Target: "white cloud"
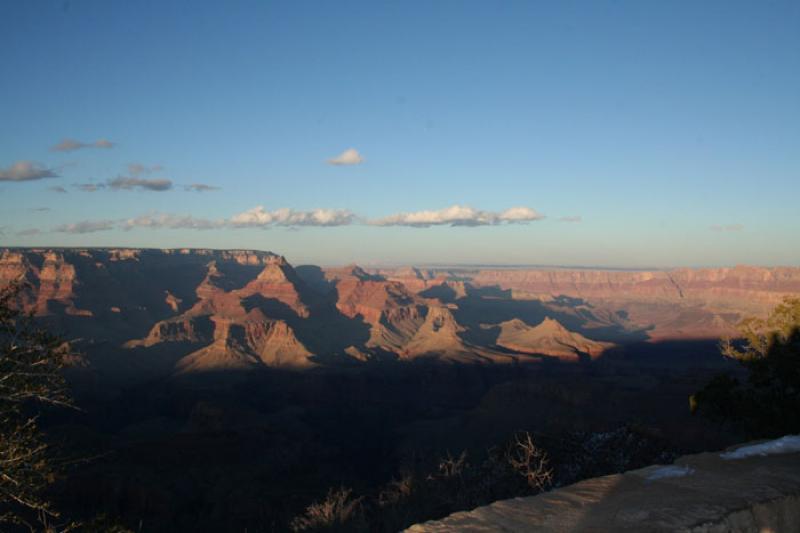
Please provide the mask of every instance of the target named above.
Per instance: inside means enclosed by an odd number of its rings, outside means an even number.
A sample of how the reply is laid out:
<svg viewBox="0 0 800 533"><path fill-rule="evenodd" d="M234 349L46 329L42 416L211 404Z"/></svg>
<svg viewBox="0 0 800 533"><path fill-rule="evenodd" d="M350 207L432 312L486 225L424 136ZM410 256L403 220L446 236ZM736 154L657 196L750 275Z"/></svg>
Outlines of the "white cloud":
<svg viewBox="0 0 800 533"><path fill-rule="evenodd" d="M18 161L6 169L0 168L0 181L9 181L13 182L38 180L46 178L56 178L58 176L53 169L43 167L30 161Z"/></svg>
<svg viewBox="0 0 800 533"><path fill-rule="evenodd" d="M297 211L286 208L268 211L261 205L233 216L230 220L230 224L234 227L258 227L281 226L340 226L352 224L355 220L355 215L348 210L320 209L309 211Z"/></svg>
<svg viewBox="0 0 800 533"><path fill-rule="evenodd" d="M31 236L35 236L40 234L42 232L38 229L34 228L30 228L30 229L21 230L16 233L16 236L24 236L22 237Z"/></svg>
<svg viewBox="0 0 800 533"><path fill-rule="evenodd" d="M512 207L500 213L498 217L498 221L511 222L527 222L542 219L543 217L533 209L526 207Z"/></svg>
<svg viewBox="0 0 800 533"><path fill-rule="evenodd" d="M337 156L328 160L328 163L332 165L342 166L349 165L356 165L361 163L365 160L357 150L353 148L349 148Z"/></svg>
<svg viewBox="0 0 800 533"><path fill-rule="evenodd" d="M153 213L128 219L121 222L121 228L127 231L135 228L166 229L196 229L201 230L224 228L225 221L217 221L195 218L190 215L178 215L159 213Z"/></svg>
<svg viewBox="0 0 800 533"><path fill-rule="evenodd" d="M85 148L90 148L109 149L114 147L116 144L106 139L100 139L96 141L88 143L69 138L66 138L50 148L51 151L62 152L69 152Z"/></svg>
<svg viewBox="0 0 800 533"><path fill-rule="evenodd" d="M378 220L368 222L346 209L317 209L306 211L283 208L270 211L260 205L225 219L212 220L185 215L154 212L127 219L86 221L58 226L52 231L67 233L86 233L116 229L128 231L136 228L206 230L222 229L283 227L288 228L346 226L359 223L366 223L379 226L403 226L424 227L436 225L469 226L523 223L544 218L529 207L515 207L499 212L482 211L469 207L456 205L437 211L422 211L398 214Z"/></svg>
<svg viewBox="0 0 800 533"><path fill-rule="evenodd" d="M55 186L47 188L49 191L57 193L64 194L68 193L68 192L64 187L60 186Z"/></svg>
<svg viewBox="0 0 800 533"><path fill-rule="evenodd" d="M114 221L108 220L91 221L87 220L69 224L65 224L58 226L53 229L54 232L80 234L111 230L114 228Z"/></svg>
<svg viewBox="0 0 800 533"><path fill-rule="evenodd" d="M479 210L466 206L455 205L439 210L428 210L396 214L370 222L374 225L383 226L400 226L427 227L435 225L468 226L493 225L504 223L521 223L538 220L544 217L529 207L513 207L499 213Z"/></svg>

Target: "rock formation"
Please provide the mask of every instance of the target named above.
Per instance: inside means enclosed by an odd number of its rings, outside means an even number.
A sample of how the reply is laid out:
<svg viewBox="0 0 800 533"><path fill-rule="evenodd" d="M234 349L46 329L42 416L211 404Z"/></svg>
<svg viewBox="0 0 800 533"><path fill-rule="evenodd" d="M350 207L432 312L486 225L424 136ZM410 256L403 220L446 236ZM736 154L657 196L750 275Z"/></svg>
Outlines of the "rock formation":
<svg viewBox="0 0 800 533"><path fill-rule="evenodd" d="M533 327L518 319L513 319L500 324L500 334L497 340L498 346L522 353L547 355L561 359L575 361L582 355L593 357L600 355L605 349L610 348L614 344L602 342L593 341L580 334L569 331L556 320L547 317L542 323Z"/></svg>
<svg viewBox="0 0 800 533"><path fill-rule="evenodd" d="M354 362L420 358L464 362L501 362L536 359L533 354L573 361L583 356L595 357L613 342L674 339L713 339L730 332L743 316L763 315L786 295L800 294L800 269L744 267L696 270L650 271L419 268L385 269L369 272L355 265L339 268L302 267L296 271L283 257L269 252L241 250L169 249L0 249L0 287L18 282L25 284L16 304L59 331L67 332L69 343L86 354L85 361L107 373L130 372L148 365L180 372L270 366L301 368L347 360Z"/></svg>

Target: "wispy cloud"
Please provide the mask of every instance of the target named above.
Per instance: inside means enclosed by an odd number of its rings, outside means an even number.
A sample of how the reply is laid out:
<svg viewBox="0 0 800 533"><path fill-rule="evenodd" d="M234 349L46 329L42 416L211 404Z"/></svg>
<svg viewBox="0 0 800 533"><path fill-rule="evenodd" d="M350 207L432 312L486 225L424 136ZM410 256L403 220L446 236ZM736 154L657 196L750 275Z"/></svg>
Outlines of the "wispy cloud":
<svg viewBox="0 0 800 533"><path fill-rule="evenodd" d="M317 209L309 211L296 211L292 209L285 208L269 211L262 206L258 206L234 216L230 219L230 225L237 228L248 227L293 226L342 226L352 224L356 219L355 215L349 210L333 209Z"/></svg>
<svg viewBox="0 0 800 533"><path fill-rule="evenodd" d="M582 222L582 217L580 216L563 216L558 219L559 222L572 223L578 223Z"/></svg>
<svg viewBox="0 0 800 533"><path fill-rule="evenodd" d="M501 212L496 212L477 210L471 207L455 205L441 210L430 210L402 213L393 215L372 221L371 224L379 226L399 226L426 227L438 225L465 226L497 225L504 223L522 223L539 220L544 217L529 207L514 207Z"/></svg>
<svg viewBox="0 0 800 533"><path fill-rule="evenodd" d="M353 165L360 164L365 160L355 148L349 148L337 156L328 160L328 164L340 166Z"/></svg>
<svg viewBox="0 0 800 533"><path fill-rule="evenodd" d="M32 208L29 208L29 211L34 212L47 212L51 211L51 208L47 207L36 207Z"/></svg>
<svg viewBox="0 0 800 533"><path fill-rule="evenodd" d="M183 190L190 192L207 192L220 190L220 187L205 184L197 183L185 185Z"/></svg>
<svg viewBox="0 0 800 533"><path fill-rule="evenodd" d="M94 221L86 220L70 224L64 224L53 228L53 232L77 234L82 234L103 231L114 230L115 222L111 220L100 220Z"/></svg>
<svg viewBox="0 0 800 533"><path fill-rule="evenodd" d="M107 182L107 186L113 190L141 190L156 191L160 192L172 189L173 184L171 180L167 179L147 179L136 177L130 177L120 176Z"/></svg>
<svg viewBox="0 0 800 533"><path fill-rule="evenodd" d="M102 139L92 142L83 142L70 138L66 138L50 148L51 151L58 152L69 152L81 149L88 148L110 149L114 147L116 143L114 143L106 139Z"/></svg>
<svg viewBox="0 0 800 533"><path fill-rule="evenodd" d="M24 237L33 236L41 234L41 230L34 228L29 228L31 229L27 229L16 232L15 236L20 236Z"/></svg>
<svg viewBox="0 0 800 533"><path fill-rule="evenodd" d="M138 163L132 163L128 165L128 171L130 175L137 177L142 175L146 175L163 170L163 165L155 165L149 166Z"/></svg>
<svg viewBox="0 0 800 533"><path fill-rule="evenodd" d="M124 220L120 224L122 229L129 230L137 228L164 229L196 229L200 230L217 229L225 226L226 222L195 218L190 215L178 215L159 213L152 213Z"/></svg>
<svg viewBox="0 0 800 533"><path fill-rule="evenodd" d="M60 186L53 186L46 189L49 191L57 193L64 194L68 193L68 192L64 187Z"/></svg>
<svg viewBox="0 0 800 533"><path fill-rule="evenodd" d="M0 168L0 181L18 182L23 181L31 181L49 178L54 178L59 177L53 169L47 168L30 161L18 161L6 169Z"/></svg>
<svg viewBox="0 0 800 533"><path fill-rule="evenodd" d="M76 183L72 184L73 187L83 192L95 192L99 190L104 189L106 185L103 183L87 182L89 183Z"/></svg>
<svg viewBox="0 0 800 533"><path fill-rule="evenodd" d="M717 232L739 232L744 230L744 226L741 224L729 224L727 225L714 225L710 226L710 230Z"/></svg>

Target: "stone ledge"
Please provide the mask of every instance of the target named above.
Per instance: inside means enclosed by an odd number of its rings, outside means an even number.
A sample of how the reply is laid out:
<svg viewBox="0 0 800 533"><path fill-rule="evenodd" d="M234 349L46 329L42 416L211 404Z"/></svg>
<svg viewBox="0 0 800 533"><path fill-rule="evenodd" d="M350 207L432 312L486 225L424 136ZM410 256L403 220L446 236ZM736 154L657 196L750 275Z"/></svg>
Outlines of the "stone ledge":
<svg viewBox="0 0 800 533"><path fill-rule="evenodd" d="M752 456L736 459L723 459L719 453L705 453L681 457L670 467L656 465L620 474L590 479L536 496L499 501L470 511L455 513L441 520L414 525L407 530L414 533L429 532L516 532L559 533L569 531L599 532L612 531L658 532L677 531L696 533L739 532L800 532L800 452L795 449L786 453Z"/></svg>

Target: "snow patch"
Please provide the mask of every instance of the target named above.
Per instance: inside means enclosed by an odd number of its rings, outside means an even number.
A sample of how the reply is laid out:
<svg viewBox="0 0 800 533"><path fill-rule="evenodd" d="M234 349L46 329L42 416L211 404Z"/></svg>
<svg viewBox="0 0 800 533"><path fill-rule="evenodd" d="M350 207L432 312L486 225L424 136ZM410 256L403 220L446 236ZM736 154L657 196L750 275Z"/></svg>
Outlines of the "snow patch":
<svg viewBox="0 0 800 533"><path fill-rule="evenodd" d="M652 471L647 475L646 480L650 481L662 479L666 478L681 477L694 473L693 469L687 466L671 465L667 466L663 466Z"/></svg>
<svg viewBox="0 0 800 533"><path fill-rule="evenodd" d="M757 444L745 446L729 452L720 453L720 457L724 459L740 459L755 456L760 456L800 452L800 435L789 435L777 439Z"/></svg>

